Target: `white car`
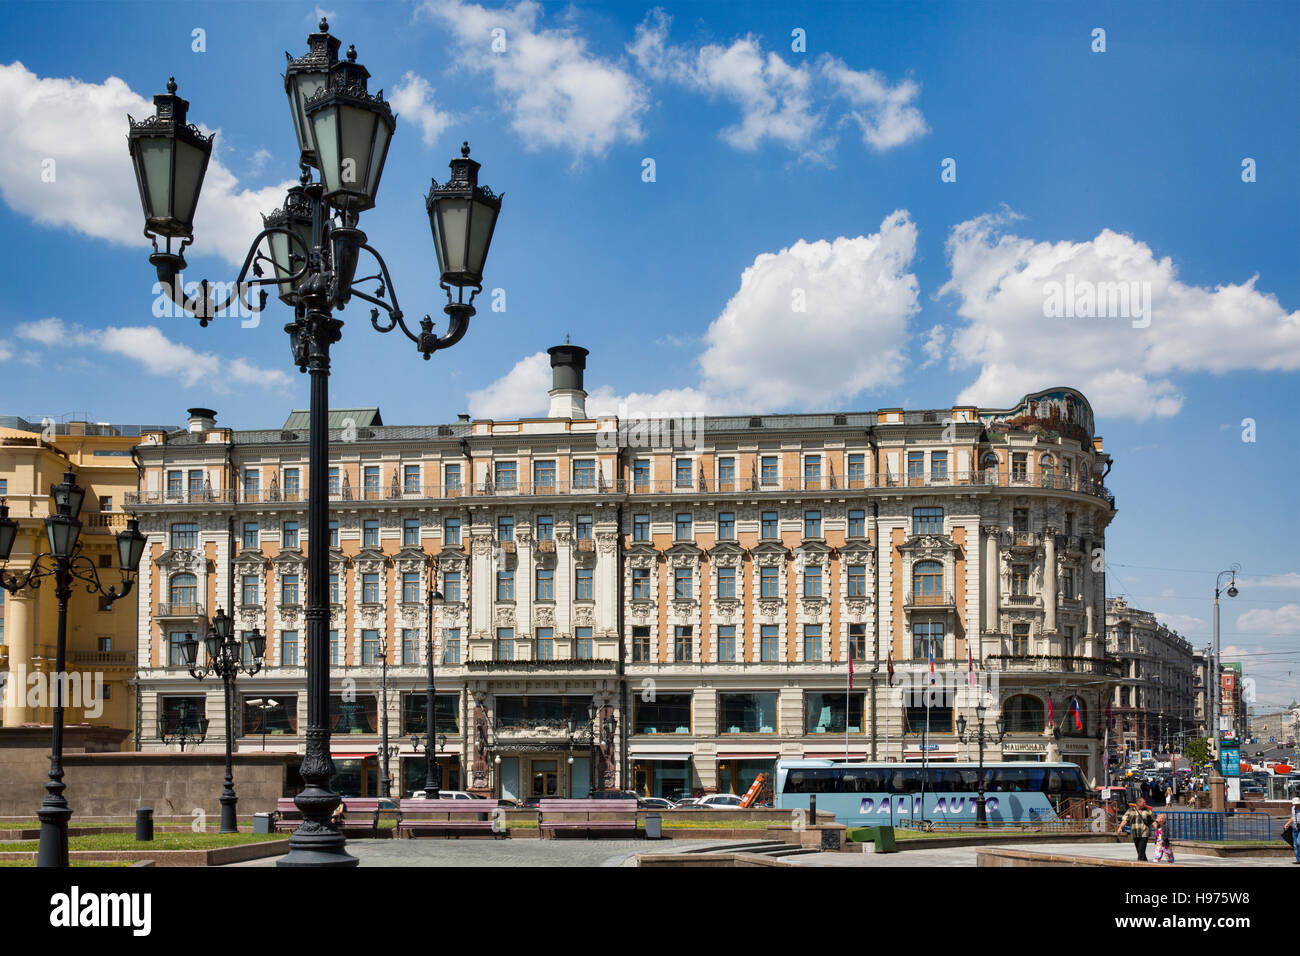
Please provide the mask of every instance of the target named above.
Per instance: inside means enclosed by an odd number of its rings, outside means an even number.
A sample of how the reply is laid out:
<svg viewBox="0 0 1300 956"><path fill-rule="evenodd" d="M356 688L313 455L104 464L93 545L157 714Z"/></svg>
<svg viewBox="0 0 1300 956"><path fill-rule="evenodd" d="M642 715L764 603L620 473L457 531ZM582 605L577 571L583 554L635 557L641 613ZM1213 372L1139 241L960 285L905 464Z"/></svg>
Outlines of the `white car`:
<svg viewBox="0 0 1300 956"><path fill-rule="evenodd" d="M732 809L739 809L743 798L735 794L712 794L697 799L694 805L705 808L725 810Z"/></svg>
<svg viewBox="0 0 1300 956"><path fill-rule="evenodd" d="M483 798L462 790L438 790L439 799L470 800ZM412 799L424 799L427 791L421 790L413 792Z"/></svg>

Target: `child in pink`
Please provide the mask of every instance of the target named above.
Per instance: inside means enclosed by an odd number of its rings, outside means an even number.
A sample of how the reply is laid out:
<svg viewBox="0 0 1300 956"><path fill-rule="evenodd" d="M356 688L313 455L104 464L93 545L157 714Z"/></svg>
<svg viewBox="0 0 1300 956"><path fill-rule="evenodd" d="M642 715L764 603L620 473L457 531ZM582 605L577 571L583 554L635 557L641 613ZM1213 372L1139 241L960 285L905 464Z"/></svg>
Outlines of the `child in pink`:
<svg viewBox="0 0 1300 956"><path fill-rule="evenodd" d="M1156 820L1156 854L1155 861L1173 863L1174 857L1167 819L1164 814L1159 814Z"/></svg>

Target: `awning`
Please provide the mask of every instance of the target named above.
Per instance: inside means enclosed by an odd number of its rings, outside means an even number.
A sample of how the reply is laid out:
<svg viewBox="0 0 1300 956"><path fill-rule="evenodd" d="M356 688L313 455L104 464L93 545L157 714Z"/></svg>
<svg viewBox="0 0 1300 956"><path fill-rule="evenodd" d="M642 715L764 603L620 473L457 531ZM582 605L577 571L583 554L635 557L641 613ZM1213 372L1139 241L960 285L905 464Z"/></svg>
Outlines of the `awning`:
<svg viewBox="0 0 1300 956"><path fill-rule="evenodd" d="M822 759L841 760L845 759L846 755L842 750L835 752L810 752L805 754L803 759ZM851 752L846 756L850 759L864 760L868 758L868 754L864 752Z"/></svg>
<svg viewBox="0 0 1300 956"><path fill-rule="evenodd" d="M634 752L630 754L630 759L634 761L684 762L689 762L692 755L687 753L664 753L644 752L640 753Z"/></svg>
<svg viewBox="0 0 1300 956"><path fill-rule="evenodd" d="M920 752L910 751L904 754L905 762L922 762L926 760L933 760L940 759L951 760L956 758L956 752L946 752L940 751Z"/></svg>
<svg viewBox="0 0 1300 956"><path fill-rule="evenodd" d="M716 754L718 760L743 759L753 759L757 760L770 759L777 759L780 755L776 752L728 752Z"/></svg>
<svg viewBox="0 0 1300 956"><path fill-rule="evenodd" d="M363 759L377 756L377 752L336 753L331 754L331 759Z"/></svg>

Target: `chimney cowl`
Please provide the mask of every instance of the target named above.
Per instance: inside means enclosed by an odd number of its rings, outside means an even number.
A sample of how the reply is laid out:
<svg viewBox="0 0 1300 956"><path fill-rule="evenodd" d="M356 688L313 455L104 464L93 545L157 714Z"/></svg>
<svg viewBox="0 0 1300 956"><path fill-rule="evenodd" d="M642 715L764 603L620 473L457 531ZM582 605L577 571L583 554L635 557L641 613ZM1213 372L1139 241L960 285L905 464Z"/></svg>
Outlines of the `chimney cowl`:
<svg viewBox="0 0 1300 956"><path fill-rule="evenodd" d="M198 433L203 432L214 427L217 414L215 410L197 407L187 409L188 419L188 429L190 433Z"/></svg>
<svg viewBox="0 0 1300 956"><path fill-rule="evenodd" d="M548 418L586 419L585 401L587 394L583 387L583 374L589 350L567 343L548 349L553 376L552 387L549 393L551 401Z"/></svg>

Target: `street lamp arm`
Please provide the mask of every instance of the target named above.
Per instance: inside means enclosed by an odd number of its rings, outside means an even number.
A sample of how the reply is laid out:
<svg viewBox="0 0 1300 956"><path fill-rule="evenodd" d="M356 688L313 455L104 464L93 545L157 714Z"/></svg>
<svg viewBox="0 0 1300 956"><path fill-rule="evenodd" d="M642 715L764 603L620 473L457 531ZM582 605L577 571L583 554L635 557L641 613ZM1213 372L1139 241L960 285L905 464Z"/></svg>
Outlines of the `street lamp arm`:
<svg viewBox="0 0 1300 956"><path fill-rule="evenodd" d="M69 571L72 577L84 583L88 594L103 594L110 604L127 596L133 589L134 579L124 576L120 586L121 590L114 586L105 587L98 575L96 567L86 554L78 554L69 561Z"/></svg>
<svg viewBox="0 0 1300 956"><path fill-rule="evenodd" d="M57 570L54 558L44 551L35 557L30 567L23 573L6 576L0 571L0 587L11 593L15 594L29 587L37 590L41 585L41 579L55 574Z"/></svg>
<svg viewBox="0 0 1300 956"><path fill-rule="evenodd" d="M156 271L161 288L171 301L188 314L198 318L201 326L206 326L210 320L228 309L237 297L250 312L259 313L265 308L268 295L265 290L260 291L258 304L254 306L246 296L251 287L272 284L290 284L304 277L311 267L310 254L301 237L287 227L273 226L262 230L252 242L241 269L228 295L219 305L212 290L217 287L205 279L199 282L199 295L191 296L185 295L182 275L187 264L182 254L167 252L155 252L149 258ZM303 248L303 265L299 270L288 276L279 276L274 269L274 259L259 251L261 242L273 235L285 235L289 241ZM261 261L272 262L272 273L269 277L262 274ZM247 279L250 268L256 278Z"/></svg>

